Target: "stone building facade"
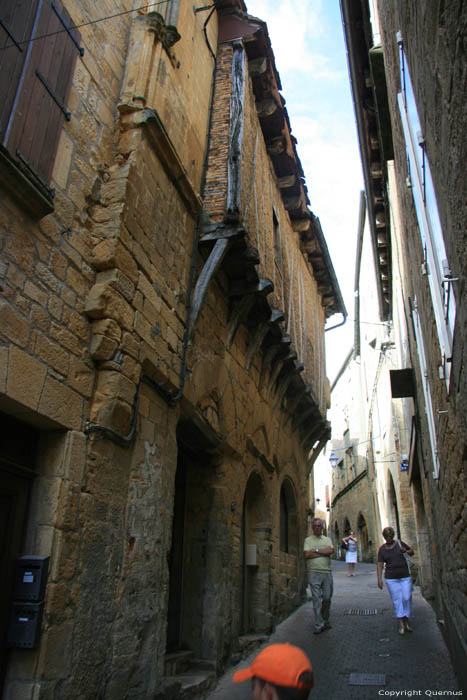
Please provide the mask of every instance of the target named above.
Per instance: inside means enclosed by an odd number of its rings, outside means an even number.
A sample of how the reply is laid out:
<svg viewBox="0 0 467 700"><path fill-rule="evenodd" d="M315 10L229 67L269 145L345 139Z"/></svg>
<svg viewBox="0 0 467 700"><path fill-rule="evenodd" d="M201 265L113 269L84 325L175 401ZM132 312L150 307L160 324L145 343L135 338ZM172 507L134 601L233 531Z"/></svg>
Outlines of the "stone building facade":
<svg viewBox="0 0 467 700"><path fill-rule="evenodd" d="M238 650L241 635L267 632L302 601L305 574L301 555L308 503L307 477L329 434L329 388L325 373L324 328L327 317L345 310L319 221L311 211L265 23L248 16L243 0L217 0L211 8L200 2L169 2L144 10L130 0L113 3L107 19L102 4L84 0L22 4L8 0L0 8L3 49L1 75L12 75L9 85L2 83L0 174L1 318L0 410L2 414L1 492L7 518L2 521L2 563L7 584L1 599L2 667L3 698L27 700L155 698L171 691L182 697L178 662L196 658L205 669L206 684ZM46 562L48 566L46 591L27 601L17 578L27 583ZM28 555L30 572L21 574L17 555ZM20 622L24 619L36 637L28 638Z"/></svg>
<svg viewBox="0 0 467 700"><path fill-rule="evenodd" d="M465 660L467 648L467 596L465 570L467 565L466 400L466 354L465 331L466 259L465 234L467 177L465 172L467 111L465 96L466 73L465 34L467 11L463 2L418 2L373 3L372 24L368 2L341 1L358 129L374 245L379 263L379 282L383 299L387 289L387 305L381 307L382 318L392 320L400 354L400 367L391 376L392 397L405 417L408 470L425 595L432 600L463 689L467 687ZM390 306L395 299L399 308Z"/></svg>
<svg viewBox="0 0 467 700"><path fill-rule="evenodd" d="M331 530L337 552L341 538L353 530L358 538L358 553L360 561L376 561L377 551L382 542L381 531L387 525L393 526L397 536L417 548L417 539L408 473L405 468L408 452L405 417L398 402L391 401L390 372L400 366L400 347L392 324L381 321L375 259L365 197L362 192L356 261L354 316L354 344L331 389L331 408L329 415L332 426L332 440L330 445L336 464L332 471ZM412 575L417 577L420 558L417 550ZM397 299L392 306L397 308Z"/></svg>

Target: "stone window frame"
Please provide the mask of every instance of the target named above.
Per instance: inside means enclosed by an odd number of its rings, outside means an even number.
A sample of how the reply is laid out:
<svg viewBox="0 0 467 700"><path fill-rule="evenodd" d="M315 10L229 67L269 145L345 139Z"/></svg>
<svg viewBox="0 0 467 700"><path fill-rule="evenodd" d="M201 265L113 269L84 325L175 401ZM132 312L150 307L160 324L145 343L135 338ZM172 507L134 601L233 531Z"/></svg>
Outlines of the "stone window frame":
<svg viewBox="0 0 467 700"><path fill-rule="evenodd" d="M407 186L411 188L424 252L424 260L421 271L428 279L441 354L441 364L439 368L440 379L445 379L447 392L449 391L456 312L456 304L452 288L453 282L457 280L452 274L446 252L443 232L438 209L435 190L421 126L401 33L397 32L396 37L399 48L401 92L397 96L406 147L408 172Z"/></svg>

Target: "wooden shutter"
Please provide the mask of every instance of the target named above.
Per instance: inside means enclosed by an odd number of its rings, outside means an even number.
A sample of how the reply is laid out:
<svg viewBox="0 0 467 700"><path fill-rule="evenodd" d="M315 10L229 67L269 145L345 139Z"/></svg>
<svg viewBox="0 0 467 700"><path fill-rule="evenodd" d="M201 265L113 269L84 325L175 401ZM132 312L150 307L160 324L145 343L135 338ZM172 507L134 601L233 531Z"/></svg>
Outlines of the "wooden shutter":
<svg viewBox="0 0 467 700"><path fill-rule="evenodd" d="M72 118L66 110L66 104L76 59L79 52L79 34L76 30L66 31L64 24L69 28L72 23L60 0L39 0L39 7L31 38L30 49L23 71L17 99L14 103L10 120L10 127L6 135L5 145L12 156L18 160L44 183L49 183L63 120Z"/></svg>
<svg viewBox="0 0 467 700"><path fill-rule="evenodd" d="M28 46L27 42L32 32L38 9L39 0L0 0L0 141L3 145L9 123L14 101L17 94L23 69L28 53Z"/></svg>

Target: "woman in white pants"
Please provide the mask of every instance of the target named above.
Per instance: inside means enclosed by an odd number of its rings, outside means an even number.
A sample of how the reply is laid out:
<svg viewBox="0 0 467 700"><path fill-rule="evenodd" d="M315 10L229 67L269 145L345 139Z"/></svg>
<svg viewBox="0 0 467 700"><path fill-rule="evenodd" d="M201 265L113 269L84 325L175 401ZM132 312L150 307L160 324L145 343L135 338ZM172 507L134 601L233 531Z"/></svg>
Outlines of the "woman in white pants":
<svg viewBox="0 0 467 700"><path fill-rule="evenodd" d="M393 603L394 615L399 621L399 634L403 635L407 632L412 632L412 628L409 622L411 615L412 591L412 582L408 565L403 555L406 553L411 556L414 554L413 549L402 541L398 542L394 540L394 531L392 527L385 527L382 533L386 543L380 547L378 552L377 575L379 589L383 589L382 572L384 566L386 583Z"/></svg>
<svg viewBox="0 0 467 700"><path fill-rule="evenodd" d="M355 576L355 565L357 561L357 537L355 537L354 531L350 531L349 536L343 538L343 540L347 545L346 558L346 562L348 566L348 576Z"/></svg>

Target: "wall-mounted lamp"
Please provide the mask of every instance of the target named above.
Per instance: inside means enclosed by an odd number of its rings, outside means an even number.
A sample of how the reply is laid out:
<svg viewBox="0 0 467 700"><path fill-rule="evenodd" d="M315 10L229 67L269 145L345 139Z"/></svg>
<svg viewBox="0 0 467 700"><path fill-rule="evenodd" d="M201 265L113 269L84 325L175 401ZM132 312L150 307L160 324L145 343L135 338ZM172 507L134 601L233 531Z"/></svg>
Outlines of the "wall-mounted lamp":
<svg viewBox="0 0 467 700"><path fill-rule="evenodd" d="M329 459L331 466L333 469L337 467L339 459L335 453L333 452L332 451Z"/></svg>

